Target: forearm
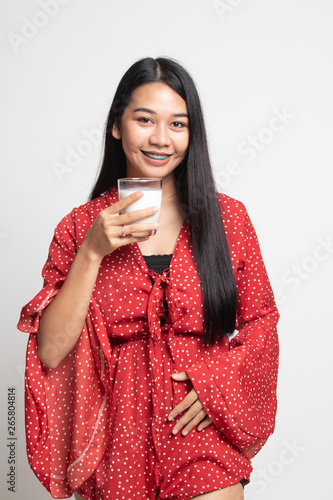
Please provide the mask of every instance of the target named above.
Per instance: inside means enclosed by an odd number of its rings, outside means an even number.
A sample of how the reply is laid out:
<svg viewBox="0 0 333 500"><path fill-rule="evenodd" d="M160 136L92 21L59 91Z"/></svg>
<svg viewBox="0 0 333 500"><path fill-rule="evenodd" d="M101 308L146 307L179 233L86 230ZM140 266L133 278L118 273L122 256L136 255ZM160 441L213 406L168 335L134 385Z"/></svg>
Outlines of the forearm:
<svg viewBox="0 0 333 500"><path fill-rule="evenodd" d="M47 367L53 368L59 365L75 346L83 329L92 293L98 273L100 264L103 258L119 248L132 243L137 243L148 239L147 233L156 228L155 223L143 223L139 221L156 213L158 208L152 207L120 215L121 212L144 194L139 191L128 196L100 212L88 232L72 263L70 270L61 288L56 296L41 315L37 337L39 358ZM130 233L123 237L122 225L126 225Z"/></svg>
<svg viewBox="0 0 333 500"><path fill-rule="evenodd" d="M63 360L72 350L76 344L82 331L86 317L92 293L96 280L101 261L100 257L87 251L83 244L79 250L73 261L71 268L61 288L56 296L42 314L37 336L38 348L38 353L41 361L49 368L53 368L59 365Z"/></svg>

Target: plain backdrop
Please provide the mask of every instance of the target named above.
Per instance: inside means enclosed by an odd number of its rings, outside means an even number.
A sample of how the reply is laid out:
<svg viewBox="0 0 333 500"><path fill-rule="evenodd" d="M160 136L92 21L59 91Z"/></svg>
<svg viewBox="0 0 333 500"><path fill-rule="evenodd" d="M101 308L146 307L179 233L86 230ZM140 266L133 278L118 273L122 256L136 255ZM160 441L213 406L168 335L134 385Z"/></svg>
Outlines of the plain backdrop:
<svg viewBox="0 0 333 500"><path fill-rule="evenodd" d="M279 406L275 433L253 461L252 483L245 488L246 500L331 499L332 395L332 296L333 232L332 228L333 4L331 0L170 0L166 1L152 0L0 0L1 31L1 209L0 236L2 312L1 339L1 466L0 495L2 500L21 499L46 500L50 497L29 468L25 454L23 377L27 336L16 329L20 310L42 287L41 273L55 225L74 207L86 201L100 162L102 149L101 132L117 83L127 68L140 57L164 55L175 58L187 68L197 83L203 106L218 189L244 202L257 231L267 269L277 298L281 316L279 328L281 350L279 384ZM7 389L16 386L16 492L7 491L8 455Z"/></svg>

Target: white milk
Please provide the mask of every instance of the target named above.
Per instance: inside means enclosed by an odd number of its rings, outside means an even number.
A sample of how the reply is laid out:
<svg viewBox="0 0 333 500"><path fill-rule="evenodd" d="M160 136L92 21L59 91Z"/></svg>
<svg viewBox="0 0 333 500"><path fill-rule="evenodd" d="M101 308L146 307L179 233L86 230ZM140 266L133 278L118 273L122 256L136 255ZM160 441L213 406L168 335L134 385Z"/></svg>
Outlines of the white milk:
<svg viewBox="0 0 333 500"><path fill-rule="evenodd" d="M159 221L161 205L162 195L162 189L150 189L146 190L143 188L138 188L134 189L120 189L118 193L119 200L122 200L123 198L140 190L144 193L142 197L130 205L126 208L122 210L122 213L127 213L139 210L156 206L159 208L159 211L151 216L145 218L138 221L139 222L157 222Z"/></svg>

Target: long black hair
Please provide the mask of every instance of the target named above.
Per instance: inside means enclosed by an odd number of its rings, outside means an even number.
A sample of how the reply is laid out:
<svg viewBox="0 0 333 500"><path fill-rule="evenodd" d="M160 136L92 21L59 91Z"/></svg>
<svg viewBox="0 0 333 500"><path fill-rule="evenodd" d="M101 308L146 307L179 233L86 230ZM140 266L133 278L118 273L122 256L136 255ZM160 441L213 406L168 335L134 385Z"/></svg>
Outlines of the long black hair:
<svg viewBox="0 0 333 500"><path fill-rule="evenodd" d="M193 252L202 288L205 318L205 339L207 343L213 343L218 339L234 331L237 305L237 290L234 278L228 246L219 206L209 157L207 140L202 110L196 87L191 77L181 65L169 58L143 58L130 67L121 80L115 94L108 117L106 126L104 155L99 175L89 198L95 198L116 184L118 178L126 177L126 160L121 141L112 137L112 130L116 120L120 120L134 90L142 85L154 82L164 82L186 101L189 117L189 144L186 157L174 171L176 190L181 210L189 224Z"/></svg>

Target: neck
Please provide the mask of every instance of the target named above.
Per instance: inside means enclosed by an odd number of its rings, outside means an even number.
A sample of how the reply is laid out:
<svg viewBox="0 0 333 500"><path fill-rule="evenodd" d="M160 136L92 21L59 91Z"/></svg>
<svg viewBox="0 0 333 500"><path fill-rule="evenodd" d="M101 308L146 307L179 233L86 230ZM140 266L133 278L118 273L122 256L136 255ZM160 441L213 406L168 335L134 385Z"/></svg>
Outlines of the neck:
<svg viewBox="0 0 333 500"><path fill-rule="evenodd" d="M180 209L178 198L176 192L176 187L173 175L163 179L162 184L162 200L161 213L169 218L171 217L171 219L175 218L180 221L181 225L183 221L183 215Z"/></svg>
<svg viewBox="0 0 333 500"><path fill-rule="evenodd" d="M162 180L162 203L167 201L167 200L171 201L172 200L176 201L177 200L176 195L176 188L173 175L170 175Z"/></svg>

